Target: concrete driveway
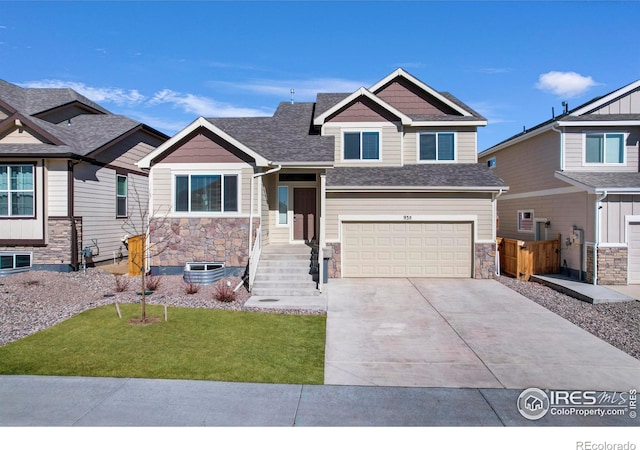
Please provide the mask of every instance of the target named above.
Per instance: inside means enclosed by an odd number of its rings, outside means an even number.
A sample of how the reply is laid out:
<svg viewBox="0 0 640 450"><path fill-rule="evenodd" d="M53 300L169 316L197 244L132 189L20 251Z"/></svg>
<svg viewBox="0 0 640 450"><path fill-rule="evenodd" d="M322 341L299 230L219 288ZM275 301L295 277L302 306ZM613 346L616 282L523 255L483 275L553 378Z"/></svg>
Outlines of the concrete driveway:
<svg viewBox="0 0 640 450"><path fill-rule="evenodd" d="M640 361L626 354L494 280L412 279L334 279L329 284L325 365L325 384L342 385L358 385L524 389L531 387L555 389L623 391L640 388Z"/></svg>

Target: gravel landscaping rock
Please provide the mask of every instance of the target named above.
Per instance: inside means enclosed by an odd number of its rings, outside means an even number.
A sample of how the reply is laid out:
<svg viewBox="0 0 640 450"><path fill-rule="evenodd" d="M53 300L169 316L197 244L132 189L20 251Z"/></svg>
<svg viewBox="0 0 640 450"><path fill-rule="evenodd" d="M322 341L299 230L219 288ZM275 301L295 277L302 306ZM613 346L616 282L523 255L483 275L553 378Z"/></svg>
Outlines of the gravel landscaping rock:
<svg viewBox="0 0 640 450"><path fill-rule="evenodd" d="M502 276L497 280L517 292L587 331L637 359L640 359L640 302L636 301L611 303L593 304L576 299L535 282L526 282Z"/></svg>
<svg viewBox="0 0 640 450"><path fill-rule="evenodd" d="M105 305L116 303L140 303L141 282L140 277L129 277L125 275L114 275L97 268L91 268L84 272L63 273L44 271L31 271L0 278L0 346L20 339L63 321L86 310ZM242 279L234 277L226 278L213 285L200 286L197 293L187 294L187 285L179 274L172 276L161 276L157 290L146 296L147 304L152 305L156 304L169 306L243 311L266 312L280 314L312 314L316 315L324 313L298 310L259 308L245 308L244 305L250 296L243 285L236 293L236 300L231 302L223 302L215 300L215 293L218 283L230 283L233 290ZM118 292L116 280L118 276L121 284L126 284L126 290Z"/></svg>

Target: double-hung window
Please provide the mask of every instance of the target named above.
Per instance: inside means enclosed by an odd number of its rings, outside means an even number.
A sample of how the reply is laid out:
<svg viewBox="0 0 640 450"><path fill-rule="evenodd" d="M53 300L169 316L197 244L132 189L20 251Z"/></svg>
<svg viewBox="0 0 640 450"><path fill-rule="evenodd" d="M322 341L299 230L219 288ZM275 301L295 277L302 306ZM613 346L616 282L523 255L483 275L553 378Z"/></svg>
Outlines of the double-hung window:
<svg viewBox="0 0 640 450"><path fill-rule="evenodd" d="M343 156L344 160L380 160L380 133L377 131L358 131L354 132L344 132L344 147Z"/></svg>
<svg viewBox="0 0 640 450"><path fill-rule="evenodd" d="M419 138L419 161L455 161L455 134L450 132L431 132L429 133L420 133Z"/></svg>
<svg viewBox="0 0 640 450"><path fill-rule="evenodd" d="M175 202L174 206L176 212L238 212L238 175L204 174L196 175L175 175Z"/></svg>
<svg viewBox="0 0 640 450"><path fill-rule="evenodd" d="M127 185L127 175L116 175L117 180L116 195L116 217L127 217L127 192L128 194Z"/></svg>
<svg viewBox="0 0 640 450"><path fill-rule="evenodd" d="M624 163L624 133L590 133L586 134L585 149L585 163L608 164L620 164Z"/></svg>
<svg viewBox="0 0 640 450"><path fill-rule="evenodd" d="M0 165L0 217L33 217L35 213L34 176L35 172L33 164L26 164L24 165Z"/></svg>
<svg viewBox="0 0 640 450"><path fill-rule="evenodd" d="M518 232L534 233L534 210L519 210L518 213L517 224L517 228Z"/></svg>

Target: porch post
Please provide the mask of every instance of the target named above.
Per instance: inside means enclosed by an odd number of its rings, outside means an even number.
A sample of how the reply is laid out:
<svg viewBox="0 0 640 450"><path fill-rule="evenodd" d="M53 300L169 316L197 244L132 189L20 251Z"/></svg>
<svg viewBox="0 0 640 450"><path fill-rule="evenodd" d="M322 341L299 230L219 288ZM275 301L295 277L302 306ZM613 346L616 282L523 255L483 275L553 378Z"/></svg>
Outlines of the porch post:
<svg viewBox="0 0 640 450"><path fill-rule="evenodd" d="M326 173L320 173L320 219L319 224L320 227L318 251L319 275L318 285L320 292L323 292L324 266L324 254L323 250L325 246L325 223L326 201Z"/></svg>

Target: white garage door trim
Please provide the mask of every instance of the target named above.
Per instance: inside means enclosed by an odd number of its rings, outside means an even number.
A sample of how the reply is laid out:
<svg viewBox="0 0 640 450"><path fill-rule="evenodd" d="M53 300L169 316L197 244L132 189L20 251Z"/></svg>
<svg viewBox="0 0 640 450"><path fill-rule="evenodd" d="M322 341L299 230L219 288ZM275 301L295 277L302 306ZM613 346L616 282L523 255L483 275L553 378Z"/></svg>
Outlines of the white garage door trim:
<svg viewBox="0 0 640 450"><path fill-rule="evenodd" d="M459 216L453 221L412 220L409 216L404 221L392 220L354 220L342 222L340 227L343 233L342 254L342 277L441 277L472 278L474 270L474 221L461 221ZM365 263L350 267L349 253ZM379 258L380 263L368 264L373 258ZM349 248L348 239L357 249ZM409 263L413 257L415 264ZM349 226L351 234L346 231ZM360 270L350 270L356 267Z"/></svg>
<svg viewBox="0 0 640 450"><path fill-rule="evenodd" d="M625 240L627 244L627 284L640 284L640 216L625 216ZM634 273L639 274L634 277Z"/></svg>

